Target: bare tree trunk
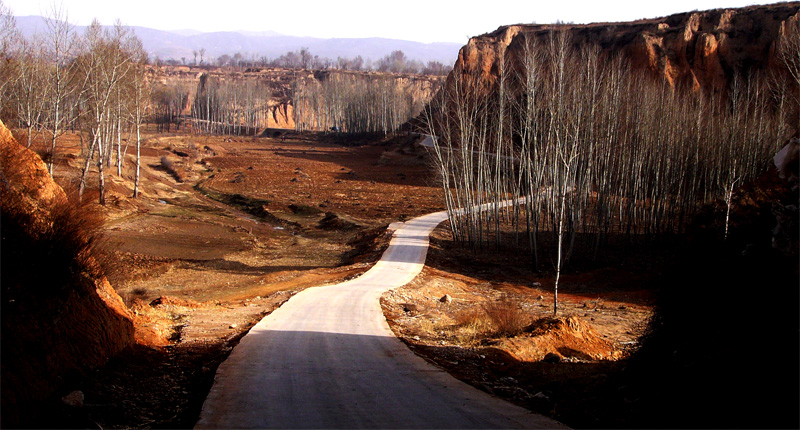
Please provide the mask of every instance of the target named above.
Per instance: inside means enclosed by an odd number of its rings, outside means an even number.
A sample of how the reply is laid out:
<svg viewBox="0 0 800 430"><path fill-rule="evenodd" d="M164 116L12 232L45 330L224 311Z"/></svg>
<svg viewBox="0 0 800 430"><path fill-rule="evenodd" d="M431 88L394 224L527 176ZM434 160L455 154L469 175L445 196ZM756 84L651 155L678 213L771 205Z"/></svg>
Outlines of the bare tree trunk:
<svg viewBox="0 0 800 430"><path fill-rule="evenodd" d="M136 129L136 152L135 173L134 184L133 197L138 198L139 193L140 171L141 149L140 126L137 120Z"/></svg>

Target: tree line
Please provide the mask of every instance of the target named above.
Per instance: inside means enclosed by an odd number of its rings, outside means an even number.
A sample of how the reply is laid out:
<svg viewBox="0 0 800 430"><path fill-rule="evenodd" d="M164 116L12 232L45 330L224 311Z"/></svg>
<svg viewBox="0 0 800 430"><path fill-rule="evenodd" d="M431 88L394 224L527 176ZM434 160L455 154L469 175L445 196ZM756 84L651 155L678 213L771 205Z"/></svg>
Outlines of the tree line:
<svg viewBox="0 0 800 430"><path fill-rule="evenodd" d="M241 53L229 54L224 54L205 63L203 57L205 50L201 50L200 62L196 61L198 51L194 51L194 62L189 65L228 67L242 69L264 67L315 70L329 69L347 71L377 71L386 73L409 74L417 74L437 76L446 76L453 68L438 61L432 60L426 63L419 60L409 59L402 50L397 50L377 60L365 59L359 55L355 57L339 57L332 59L315 55L307 48L303 47L299 50L289 51L273 59L263 56L256 58L256 54L246 55ZM184 56L180 62L176 60L167 60L162 63L172 65L187 65L187 60ZM161 64L162 60L157 60L155 64Z"/></svg>
<svg viewBox="0 0 800 430"><path fill-rule="evenodd" d="M534 267L551 260L555 274L556 312L559 276L578 248L592 249L596 257L612 234L632 241L683 232L687 222L705 202L723 201L730 210L734 189L765 172L773 156L798 127L800 107L800 47L796 25L785 36L779 47L783 70L770 72L753 70L734 76L728 94L683 90L631 69L622 57L603 54L598 46L574 46L567 31L553 30L543 39L527 34L521 50L499 55L496 78L487 92L485 80L468 70L455 70L455 78L425 110L429 133L436 136L433 155L445 194L453 238L479 251L500 244L502 225L510 225L526 241L520 244L529 250ZM522 204L504 210L494 202L522 196ZM491 204L491 211L475 210L480 204ZM723 235L728 235L728 219L726 215ZM468 208L458 217L455 208ZM555 245L542 247L543 240Z"/></svg>

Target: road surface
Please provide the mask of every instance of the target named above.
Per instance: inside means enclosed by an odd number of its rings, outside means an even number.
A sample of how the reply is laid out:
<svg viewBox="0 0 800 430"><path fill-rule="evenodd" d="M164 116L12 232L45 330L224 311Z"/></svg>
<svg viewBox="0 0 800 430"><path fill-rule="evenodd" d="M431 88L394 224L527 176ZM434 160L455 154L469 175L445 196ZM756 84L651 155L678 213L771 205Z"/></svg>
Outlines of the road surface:
<svg viewBox="0 0 800 430"><path fill-rule="evenodd" d="M561 424L489 395L457 380L414 354L391 332L380 307L379 298L385 291L407 284L421 271L426 257L430 232L447 217L446 212L437 212L400 224L381 260L359 278L333 286L310 288L299 293L252 328L218 370L214 384L205 402L196 428L564 428Z"/></svg>

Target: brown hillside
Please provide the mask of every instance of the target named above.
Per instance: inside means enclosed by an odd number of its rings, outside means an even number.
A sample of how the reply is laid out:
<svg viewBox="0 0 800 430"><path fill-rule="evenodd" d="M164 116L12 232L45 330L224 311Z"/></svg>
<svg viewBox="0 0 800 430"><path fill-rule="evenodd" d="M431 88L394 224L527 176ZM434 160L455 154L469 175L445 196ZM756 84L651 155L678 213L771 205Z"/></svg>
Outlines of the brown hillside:
<svg viewBox="0 0 800 430"><path fill-rule="evenodd" d="M87 208L71 204L62 189L50 178L45 165L38 155L18 144L6 127L0 121L0 197L2 201L2 320L2 427L15 427L37 413L42 402L51 395L75 389L70 383L74 377L105 363L108 359L132 343L134 331L130 313L119 296L101 274L90 254L93 227L99 227L102 221Z"/></svg>

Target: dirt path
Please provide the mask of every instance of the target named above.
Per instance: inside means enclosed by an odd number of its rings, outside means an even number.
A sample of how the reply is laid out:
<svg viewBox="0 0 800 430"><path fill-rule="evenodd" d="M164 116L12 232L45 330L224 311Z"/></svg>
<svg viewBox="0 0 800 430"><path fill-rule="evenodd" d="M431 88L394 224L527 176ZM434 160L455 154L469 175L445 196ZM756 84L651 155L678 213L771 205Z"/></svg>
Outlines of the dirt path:
<svg viewBox="0 0 800 430"><path fill-rule="evenodd" d="M330 287L306 289L254 327L219 368L215 382L205 403L197 428L267 427L274 428L382 428L393 427L438 428L559 428L559 423L488 395L459 381L415 355L393 335L383 315L379 300L382 293L410 282L422 270L427 252L429 234L446 216L445 211L417 218L400 226L381 260L369 271L357 279Z"/></svg>

